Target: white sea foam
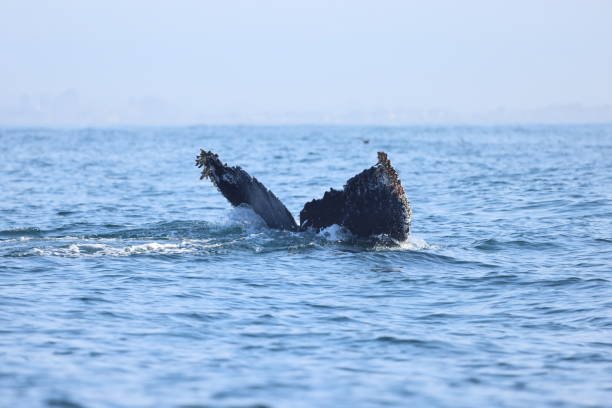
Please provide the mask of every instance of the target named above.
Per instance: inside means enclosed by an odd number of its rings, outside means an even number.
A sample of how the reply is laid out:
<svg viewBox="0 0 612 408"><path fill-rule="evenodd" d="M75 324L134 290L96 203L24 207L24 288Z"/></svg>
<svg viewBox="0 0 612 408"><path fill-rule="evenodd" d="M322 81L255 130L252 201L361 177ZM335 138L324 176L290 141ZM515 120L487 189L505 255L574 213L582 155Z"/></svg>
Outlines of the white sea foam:
<svg viewBox="0 0 612 408"><path fill-rule="evenodd" d="M5 243L19 242L23 242L28 241L32 239L32 237L21 236L21 237L16 238L0 239L0 242Z"/></svg>
<svg viewBox="0 0 612 408"><path fill-rule="evenodd" d="M232 209L222 223L227 226L239 226L245 229L246 231L251 233L257 231L267 228L265 221L249 206L245 204L232 208Z"/></svg>
<svg viewBox="0 0 612 408"><path fill-rule="evenodd" d="M411 235L404 241L400 242L400 248L408 250L417 250L430 249L433 247L424 240L424 239Z"/></svg>
<svg viewBox="0 0 612 408"><path fill-rule="evenodd" d="M414 251L421 250L436 248L436 246L428 244L424 239L411 235L405 240L400 242L393 240L394 244L392 245L377 245L374 250L381 251L389 251L406 250L410 250Z"/></svg>
<svg viewBox="0 0 612 408"><path fill-rule="evenodd" d="M349 230L344 227L340 226L336 224L330 226L321 230L317 235L331 242L336 242L345 240L349 239L353 236Z"/></svg>
<svg viewBox="0 0 612 408"><path fill-rule="evenodd" d="M200 250L218 247L224 245L220 243L208 243L209 240L184 240L177 243L168 243L150 242L124 246L118 245L111 245L103 243L73 243L67 246L61 247L53 246L38 248L32 248L25 254L43 256L80 257L117 257L144 254L173 254L192 253Z"/></svg>

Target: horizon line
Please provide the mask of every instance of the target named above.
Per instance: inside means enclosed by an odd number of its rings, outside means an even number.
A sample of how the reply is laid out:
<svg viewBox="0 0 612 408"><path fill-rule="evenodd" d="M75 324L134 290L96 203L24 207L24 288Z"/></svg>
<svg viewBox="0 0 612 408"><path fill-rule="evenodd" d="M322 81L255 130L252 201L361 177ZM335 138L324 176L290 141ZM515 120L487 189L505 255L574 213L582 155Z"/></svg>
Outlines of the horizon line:
<svg viewBox="0 0 612 408"><path fill-rule="evenodd" d="M374 122L358 123L340 123L310 122L280 123L282 122L259 123L237 122L233 123L227 122L196 123L186 124L141 124L135 123L113 124L0 124L0 129L102 129L125 128L187 128L210 127L330 127L358 127L411 128L425 127L429 128L436 127L510 127L514 126L529 127L557 127L612 126L612 119L603 121L593 121L589 122L577 121L560 122L532 121L500 122L423 122L401 123L378 123Z"/></svg>

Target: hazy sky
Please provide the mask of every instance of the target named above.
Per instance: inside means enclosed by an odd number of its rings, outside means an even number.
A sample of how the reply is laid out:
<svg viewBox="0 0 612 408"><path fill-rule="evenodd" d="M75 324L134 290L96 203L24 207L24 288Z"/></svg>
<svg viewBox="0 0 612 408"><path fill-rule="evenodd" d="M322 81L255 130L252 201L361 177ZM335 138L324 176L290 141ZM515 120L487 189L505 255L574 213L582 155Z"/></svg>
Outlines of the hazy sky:
<svg viewBox="0 0 612 408"><path fill-rule="evenodd" d="M491 120L561 121L612 120L612 1L514 0L382 1L285 0L261 1L43 0L0 0L0 124L170 124L214 122L362 122L395 119L408 122L458 120Z"/></svg>

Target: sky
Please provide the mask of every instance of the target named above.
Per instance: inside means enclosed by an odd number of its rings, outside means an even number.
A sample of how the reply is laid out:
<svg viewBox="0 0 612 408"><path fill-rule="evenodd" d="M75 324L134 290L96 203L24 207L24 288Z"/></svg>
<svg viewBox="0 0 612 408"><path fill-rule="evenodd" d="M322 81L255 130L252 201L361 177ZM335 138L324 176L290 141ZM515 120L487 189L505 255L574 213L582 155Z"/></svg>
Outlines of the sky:
<svg viewBox="0 0 612 408"><path fill-rule="evenodd" d="M612 122L612 1L606 0L503 0L381 0L377 1L293 0L223 1L89 0L0 0L0 125L183 125L217 123L362 123L385 124L438 123L558 123Z"/></svg>

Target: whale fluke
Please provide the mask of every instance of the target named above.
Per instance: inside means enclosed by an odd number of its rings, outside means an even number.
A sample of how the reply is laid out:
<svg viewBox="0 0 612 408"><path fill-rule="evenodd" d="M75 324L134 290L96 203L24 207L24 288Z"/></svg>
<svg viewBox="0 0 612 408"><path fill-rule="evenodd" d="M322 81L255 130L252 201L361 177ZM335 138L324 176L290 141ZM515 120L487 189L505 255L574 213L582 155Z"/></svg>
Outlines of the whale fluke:
<svg viewBox="0 0 612 408"><path fill-rule="evenodd" d="M298 227L292 215L276 196L255 178L239 167L230 167L220 161L218 155L202 149L200 154L196 159L196 166L203 168L200 179L209 178L225 198L234 206L238 206L242 204L248 204L266 223L269 228L292 231L297 231Z"/></svg>
<svg viewBox="0 0 612 408"><path fill-rule="evenodd" d="M383 234L400 241L407 239L410 229L412 210L396 171L384 152L379 152L377 164L349 179L341 190L329 189L321 199L316 199L306 203L300 214L300 227L296 224L291 214L278 198L255 178L239 167L230 167L220 161L217 154L202 150L196 161L196 166L203 168L200 179L209 178L226 199L234 206L248 203L257 214L261 216L270 228L293 231L302 231L311 228L317 231L335 224L345 227L354 234L363 237Z"/></svg>
<svg viewBox="0 0 612 408"><path fill-rule="evenodd" d="M378 163L374 166L349 179L342 190L331 189L324 194L323 198L306 203L300 214L300 229L310 228L320 230L334 224L344 226L354 234L362 237L383 234L400 241L405 240L410 233L412 210L396 171L392 166L385 152L378 152Z"/></svg>

